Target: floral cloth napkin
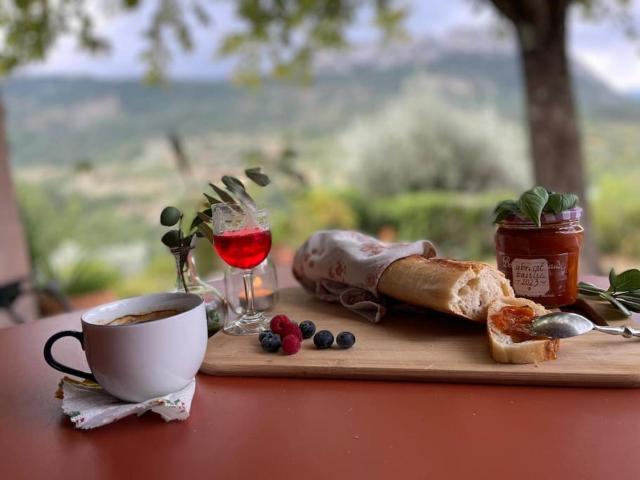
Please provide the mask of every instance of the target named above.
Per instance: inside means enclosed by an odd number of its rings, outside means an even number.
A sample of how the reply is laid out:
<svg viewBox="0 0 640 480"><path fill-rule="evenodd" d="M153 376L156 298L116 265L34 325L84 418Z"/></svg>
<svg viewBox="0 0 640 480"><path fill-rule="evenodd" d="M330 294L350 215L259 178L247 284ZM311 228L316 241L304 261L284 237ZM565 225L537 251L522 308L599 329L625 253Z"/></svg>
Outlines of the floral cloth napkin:
<svg viewBox="0 0 640 480"><path fill-rule="evenodd" d="M296 252L293 264L293 274L303 287L319 298L328 301L339 302L344 306L373 322L378 322L386 312L384 299L377 293L377 284L382 274L389 265L397 260L414 255L421 255L427 258L436 256L436 249L430 241L419 241L411 243L385 243L367 235L358 232L339 230L329 230L314 233Z"/></svg>
<svg viewBox="0 0 640 480"><path fill-rule="evenodd" d="M108 424L127 416L134 414L141 415L150 410L160 415L165 421L178 420L184 420L188 418L196 383L195 378L184 388L178 392L148 400L140 403L128 403L118 399L105 392L98 384L88 381L79 382L65 376L60 382L56 396L62 399L62 411L69 416L77 429L91 429Z"/></svg>

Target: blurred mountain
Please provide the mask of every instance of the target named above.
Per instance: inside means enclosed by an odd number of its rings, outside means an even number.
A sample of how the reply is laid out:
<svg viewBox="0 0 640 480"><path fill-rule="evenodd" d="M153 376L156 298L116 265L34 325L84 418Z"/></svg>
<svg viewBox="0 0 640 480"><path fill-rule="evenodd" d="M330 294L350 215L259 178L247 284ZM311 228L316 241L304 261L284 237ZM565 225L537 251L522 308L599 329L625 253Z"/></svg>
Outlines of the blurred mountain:
<svg viewBox="0 0 640 480"><path fill-rule="evenodd" d="M384 47L366 45L345 53L320 56L317 62L317 74L312 87L270 83L256 90L235 86L228 82L174 82L164 87L148 87L135 80L108 81L87 78L13 77L2 88L8 112L8 127L14 165L57 164L77 164L89 160L93 162L127 161L139 154L147 141L177 130L185 135L205 135L210 132L251 136L273 134L305 138L324 136L340 131L355 117L372 113L396 96L406 81L417 75L425 75L446 100L462 108L494 108L507 117L521 121L523 114L521 79L517 57L513 47L499 39L490 40L465 32L442 39L425 38L415 42ZM573 69L581 113L586 121L603 120L640 121L640 103L614 91L580 64L574 64Z"/></svg>

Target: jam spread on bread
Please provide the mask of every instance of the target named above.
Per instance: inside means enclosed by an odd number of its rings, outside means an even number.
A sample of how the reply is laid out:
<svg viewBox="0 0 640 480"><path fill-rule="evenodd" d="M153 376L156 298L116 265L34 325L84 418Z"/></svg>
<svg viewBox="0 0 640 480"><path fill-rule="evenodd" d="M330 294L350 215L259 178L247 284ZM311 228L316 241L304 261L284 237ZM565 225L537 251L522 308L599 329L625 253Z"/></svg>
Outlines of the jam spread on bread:
<svg viewBox="0 0 640 480"><path fill-rule="evenodd" d="M500 312L491 316L491 321L496 329L506 335L510 336L513 342L518 343L531 340L536 340L546 338L533 335L531 331L531 324L536 315L533 309L528 306L508 306L501 309Z"/></svg>

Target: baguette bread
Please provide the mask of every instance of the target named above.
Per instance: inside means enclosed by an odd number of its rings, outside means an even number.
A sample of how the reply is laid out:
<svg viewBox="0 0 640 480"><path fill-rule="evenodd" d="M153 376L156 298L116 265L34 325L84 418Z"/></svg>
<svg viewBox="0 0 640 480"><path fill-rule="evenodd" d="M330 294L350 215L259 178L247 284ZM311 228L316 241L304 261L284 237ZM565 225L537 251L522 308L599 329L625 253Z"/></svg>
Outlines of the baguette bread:
<svg viewBox="0 0 640 480"><path fill-rule="evenodd" d="M479 262L453 260L438 258L425 258L421 256L411 256L396 261L386 268L378 282L378 291L384 294L412 305L425 307L445 313L457 315L478 322L485 322L489 306L497 299L504 296L515 296L508 281L500 271L490 265Z"/></svg>
<svg viewBox="0 0 640 480"><path fill-rule="evenodd" d="M516 338L506 333L498 324L506 307L528 307L532 310L533 318L550 312L542 306L528 299L504 297L497 300L490 306L488 311L487 326L491 355L496 362L503 363L523 364L540 362L557 358L557 352L559 348L559 340L543 339L536 339Z"/></svg>

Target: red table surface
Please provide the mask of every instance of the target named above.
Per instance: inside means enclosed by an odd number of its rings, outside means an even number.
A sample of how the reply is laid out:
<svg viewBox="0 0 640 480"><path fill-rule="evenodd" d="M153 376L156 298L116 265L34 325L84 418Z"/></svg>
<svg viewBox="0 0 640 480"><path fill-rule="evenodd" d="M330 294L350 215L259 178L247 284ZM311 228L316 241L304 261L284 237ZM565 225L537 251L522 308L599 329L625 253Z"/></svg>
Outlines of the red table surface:
<svg viewBox="0 0 640 480"><path fill-rule="evenodd" d="M156 414L133 417L90 431L76 430L61 410L61 401L53 397L61 374L46 366L41 353L45 340L57 330L81 328L78 312L0 331L0 479L77 478L214 478L218 479L291 478L326 479L331 478L530 479L640 479L640 389L600 389L497 386L303 379L228 378L199 375L189 420L166 423ZM61 340L55 354L64 362L82 366L83 355L76 340Z"/></svg>

